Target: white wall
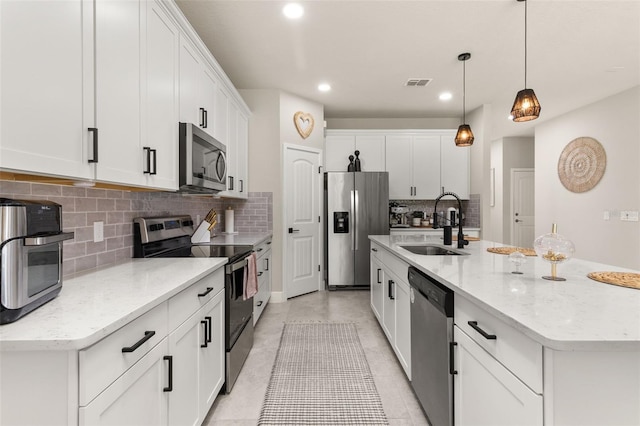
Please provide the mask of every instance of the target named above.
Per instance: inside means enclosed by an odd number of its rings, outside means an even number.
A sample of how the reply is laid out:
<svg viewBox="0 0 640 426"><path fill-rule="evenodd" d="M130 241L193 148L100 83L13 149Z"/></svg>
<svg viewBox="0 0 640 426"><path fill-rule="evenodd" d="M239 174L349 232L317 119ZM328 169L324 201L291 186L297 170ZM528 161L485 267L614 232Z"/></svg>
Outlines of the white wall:
<svg viewBox="0 0 640 426"><path fill-rule="evenodd" d="M449 129L453 128L457 129L460 124L460 118L456 117L446 117L444 118L326 118L328 129Z"/></svg>
<svg viewBox="0 0 640 426"><path fill-rule="evenodd" d="M495 169L495 206L489 207L490 225L492 232L492 240L506 244L511 243L511 204L511 168L534 168L534 139L525 137L509 137L499 139L491 142L491 155L490 168Z"/></svg>
<svg viewBox="0 0 640 426"><path fill-rule="evenodd" d="M480 194L480 211L481 237L484 239L492 240L492 230L490 225L488 212L489 206L489 175L490 153L492 134L492 130L490 122L491 112L491 105L482 105L482 106L468 113L467 114L467 124L470 125L475 137L473 145L470 148L470 194Z"/></svg>
<svg viewBox="0 0 640 426"><path fill-rule="evenodd" d="M272 252L272 292L283 292L283 269L278 266L283 264L283 248L284 222L282 179L282 144L296 144L322 149L324 141L324 110L322 105L307 100L278 90L261 89L257 90L240 90L240 93L252 112L249 133L249 168L250 172L249 191L256 192L273 192L273 229ZM311 134L306 140L297 133L292 116L298 111L309 113L314 117L315 125Z"/></svg>
<svg viewBox="0 0 640 426"><path fill-rule="evenodd" d="M573 241L576 246L576 257L628 268L640 269L640 222L625 222L613 217L608 221L603 220L603 211L640 210L640 102L640 87L634 88L540 124L535 129L535 175L536 210L535 230L537 236L551 231L551 223L558 223L558 232ZM564 188L558 177L557 164L560 154L567 144L577 137L593 137L600 142L606 151L607 161L604 176L596 187L585 193L573 193Z"/></svg>

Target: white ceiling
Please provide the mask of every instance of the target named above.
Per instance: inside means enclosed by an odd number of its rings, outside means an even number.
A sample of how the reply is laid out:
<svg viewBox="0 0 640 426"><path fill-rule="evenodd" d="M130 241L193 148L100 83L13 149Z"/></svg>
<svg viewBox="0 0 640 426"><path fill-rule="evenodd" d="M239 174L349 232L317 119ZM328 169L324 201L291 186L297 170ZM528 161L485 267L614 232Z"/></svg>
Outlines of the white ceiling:
<svg viewBox="0 0 640 426"><path fill-rule="evenodd" d="M325 105L326 118L393 118L462 117L462 63L457 60L458 53L470 52L472 56L466 64L467 85L466 96L467 112L490 103L494 137L532 134L535 124L640 84L640 0L528 0L528 63L527 86L534 89L542 105L540 119L527 123L514 123L507 119L515 94L524 87L524 3L513 0L444 0L384 1L324 0L302 1L306 14L298 21L287 20L280 11L287 1L215 0L176 0L179 6L238 89L280 89ZM433 78L428 86L421 88L404 87L407 78ZM329 82L333 89L326 94L316 91L320 82ZM445 103L437 97L443 91L453 92L453 99Z"/></svg>

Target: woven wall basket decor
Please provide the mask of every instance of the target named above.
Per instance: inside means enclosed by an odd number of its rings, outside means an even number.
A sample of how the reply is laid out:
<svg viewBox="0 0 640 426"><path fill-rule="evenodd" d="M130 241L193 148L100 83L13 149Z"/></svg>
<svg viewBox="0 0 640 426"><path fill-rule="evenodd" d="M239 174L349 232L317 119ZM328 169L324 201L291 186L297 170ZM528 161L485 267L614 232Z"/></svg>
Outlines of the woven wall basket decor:
<svg viewBox="0 0 640 426"><path fill-rule="evenodd" d="M560 156L558 163L558 174L561 182L568 190L577 193L585 192L590 190L598 184L604 174L606 166L606 154L604 149L598 141L589 137L581 137L573 140L565 147Z"/></svg>

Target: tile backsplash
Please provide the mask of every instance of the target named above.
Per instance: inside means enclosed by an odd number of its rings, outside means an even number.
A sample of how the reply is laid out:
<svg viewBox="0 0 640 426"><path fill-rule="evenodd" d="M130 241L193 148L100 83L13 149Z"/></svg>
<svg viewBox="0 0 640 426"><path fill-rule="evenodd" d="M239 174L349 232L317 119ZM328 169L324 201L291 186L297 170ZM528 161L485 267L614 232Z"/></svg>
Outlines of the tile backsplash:
<svg viewBox="0 0 640 426"><path fill-rule="evenodd" d="M462 206L462 211L464 215L463 224L466 227L480 228L480 194L470 194L470 200L461 200ZM390 200L409 207L409 212L416 211L424 211L431 215L435 205L435 200ZM458 204L456 200L447 198L448 199L443 199L438 202L438 211L446 211L450 207L458 208Z"/></svg>
<svg viewBox="0 0 640 426"><path fill-rule="evenodd" d="M64 276L79 272L119 262L132 256L133 238L133 218L142 216L175 215L189 214L196 221L199 215L202 220L211 208L218 212L218 223L214 229L214 234L224 232L224 209L231 207L235 212L235 232L267 232L272 230L273 217L272 208L272 192L249 192L247 200L241 200L184 195L166 192L132 192L124 190L85 188L61 185L0 180L0 197L19 199L46 199L62 205L64 231L75 232L75 239L64 242ZM104 222L104 240L100 242L93 242L93 222Z"/></svg>

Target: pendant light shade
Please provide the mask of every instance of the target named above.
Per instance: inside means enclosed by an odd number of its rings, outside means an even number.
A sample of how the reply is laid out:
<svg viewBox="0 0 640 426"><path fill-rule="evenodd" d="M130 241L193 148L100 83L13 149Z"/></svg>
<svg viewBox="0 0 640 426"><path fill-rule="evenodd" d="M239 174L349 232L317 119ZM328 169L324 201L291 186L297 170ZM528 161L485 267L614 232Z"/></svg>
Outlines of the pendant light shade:
<svg viewBox="0 0 640 426"><path fill-rule="evenodd" d="M516 0L520 2L523 1L525 4L525 20L524 24L525 40L525 47L524 51L525 55L525 89L521 90L518 92L511 110L511 117L514 122L523 122L533 120L538 118L541 110L541 107L533 89L526 88L527 86L527 4L527 0Z"/></svg>
<svg viewBox="0 0 640 426"><path fill-rule="evenodd" d="M466 61L471 58L471 53L463 53L458 56L458 60L463 62L463 124L460 125L454 140L457 147L467 147L472 145L474 140L474 136L472 131L469 125L465 123L466 121L466 107L465 103L466 93Z"/></svg>

